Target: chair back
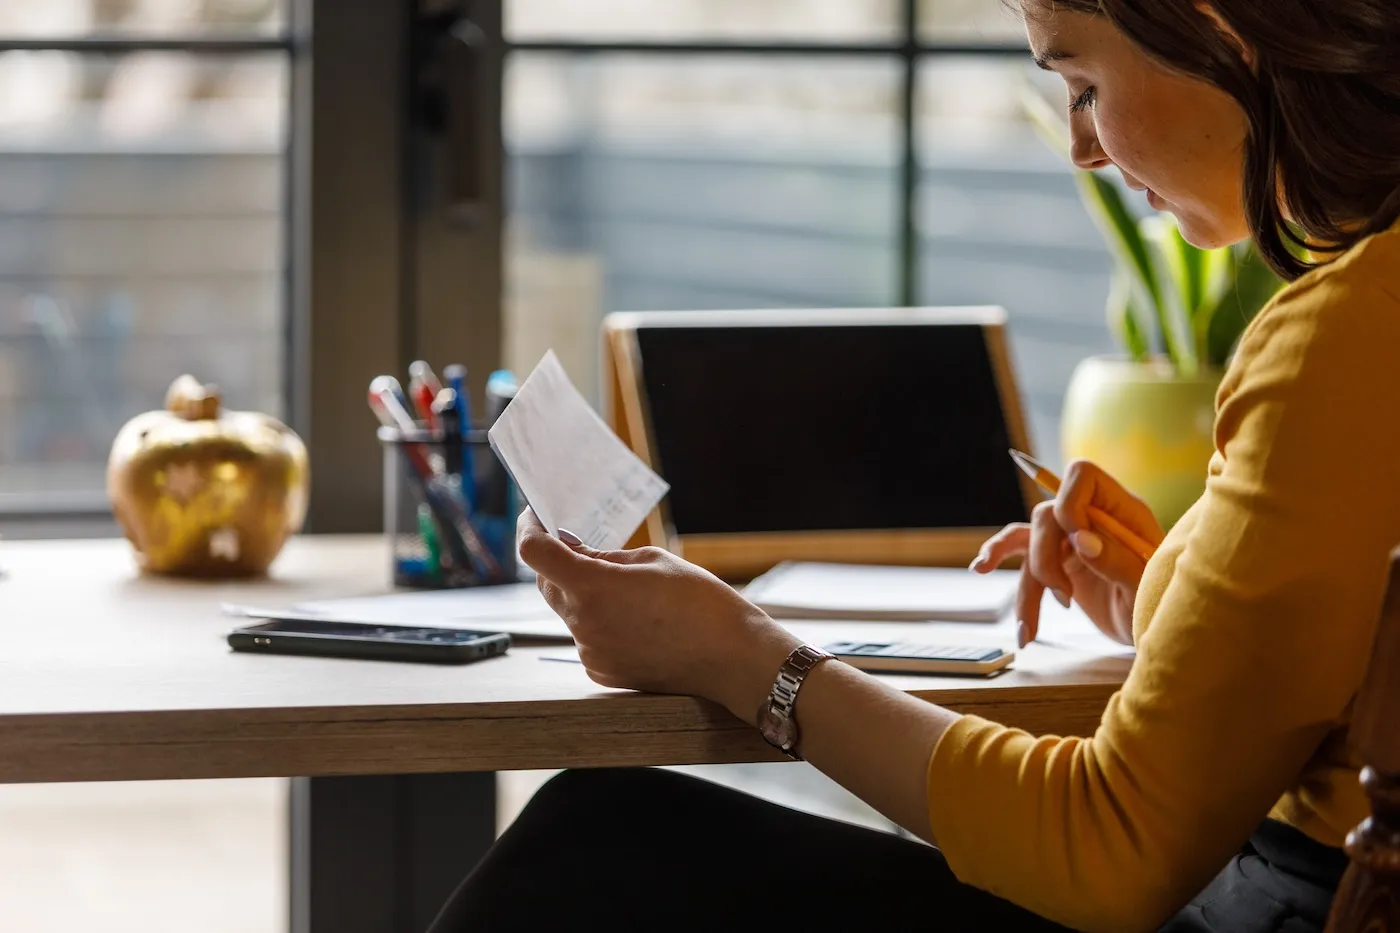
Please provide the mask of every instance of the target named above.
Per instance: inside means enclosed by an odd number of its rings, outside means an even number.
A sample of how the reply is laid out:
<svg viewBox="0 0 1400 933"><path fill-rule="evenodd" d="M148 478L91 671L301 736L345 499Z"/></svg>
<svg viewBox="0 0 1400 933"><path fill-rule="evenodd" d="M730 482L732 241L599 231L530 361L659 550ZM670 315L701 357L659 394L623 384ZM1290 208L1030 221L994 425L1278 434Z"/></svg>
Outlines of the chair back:
<svg viewBox="0 0 1400 933"><path fill-rule="evenodd" d="M1368 669L1355 705L1348 738L1365 766L1360 779L1371 804L1371 814L1347 835L1346 850L1350 862L1334 899L1327 928L1328 933L1400 933L1400 550L1392 554L1389 581Z"/></svg>

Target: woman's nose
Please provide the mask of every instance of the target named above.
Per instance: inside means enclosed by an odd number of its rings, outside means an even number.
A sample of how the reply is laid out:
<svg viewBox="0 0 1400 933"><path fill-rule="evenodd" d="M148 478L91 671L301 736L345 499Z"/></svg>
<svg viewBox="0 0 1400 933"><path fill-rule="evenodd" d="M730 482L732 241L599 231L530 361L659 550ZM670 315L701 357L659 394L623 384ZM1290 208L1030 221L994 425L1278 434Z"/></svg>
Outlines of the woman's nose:
<svg viewBox="0 0 1400 933"><path fill-rule="evenodd" d="M1071 126L1070 157L1074 165L1081 169L1092 170L1103 168L1112 164L1100 144L1091 120L1076 119L1072 122L1077 125Z"/></svg>

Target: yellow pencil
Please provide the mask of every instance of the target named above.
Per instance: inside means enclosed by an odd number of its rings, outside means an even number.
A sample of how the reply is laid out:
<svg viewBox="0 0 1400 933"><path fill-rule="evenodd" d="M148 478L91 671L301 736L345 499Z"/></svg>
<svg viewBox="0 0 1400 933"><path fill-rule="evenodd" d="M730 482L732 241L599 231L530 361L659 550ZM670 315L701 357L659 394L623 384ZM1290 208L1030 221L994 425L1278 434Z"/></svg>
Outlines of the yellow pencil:
<svg viewBox="0 0 1400 933"><path fill-rule="evenodd" d="M1155 551L1154 547L1111 515L1090 504L1087 511L1090 518L1100 529L1110 534L1145 561L1150 560ZM1057 496L1061 485L1061 480L1033 458L1018 450L1010 449L1010 455L1020 469L1024 472L1041 488L1052 496Z"/></svg>

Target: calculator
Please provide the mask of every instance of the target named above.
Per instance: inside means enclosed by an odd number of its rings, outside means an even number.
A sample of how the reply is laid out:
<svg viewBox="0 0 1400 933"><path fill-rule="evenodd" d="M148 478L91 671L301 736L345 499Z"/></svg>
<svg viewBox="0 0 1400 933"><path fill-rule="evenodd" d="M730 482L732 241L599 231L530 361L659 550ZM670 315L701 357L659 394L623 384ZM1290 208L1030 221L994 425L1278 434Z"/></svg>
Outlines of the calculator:
<svg viewBox="0 0 1400 933"><path fill-rule="evenodd" d="M1014 658L1014 653L997 648L897 642L843 641L826 645L824 649L846 663L861 670L887 673L989 675L1007 666Z"/></svg>

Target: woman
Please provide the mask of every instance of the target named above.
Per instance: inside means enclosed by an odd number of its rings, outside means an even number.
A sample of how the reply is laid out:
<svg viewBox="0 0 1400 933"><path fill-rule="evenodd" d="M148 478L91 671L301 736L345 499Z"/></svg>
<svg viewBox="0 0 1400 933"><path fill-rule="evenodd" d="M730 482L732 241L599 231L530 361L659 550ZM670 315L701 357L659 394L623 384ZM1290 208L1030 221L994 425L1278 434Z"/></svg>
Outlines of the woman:
<svg viewBox="0 0 1400 933"><path fill-rule="evenodd" d="M1400 7L1391 0L1023 0L1026 31L1037 63L1065 79L1076 165L1116 169L1157 208L1174 212L1188 241L1212 248L1253 236L1264 256L1294 283L1248 327L1220 390L1206 493L1165 539L1146 507L1091 464L1071 466L1059 498L987 542L974 570L1026 556L1016 604L1023 642L1035 636L1043 591L1076 601L1104 632L1139 648L1132 672L1091 738L1040 738L914 700L836 661L815 661L799 688L795 711L800 754L889 817L939 848L797 814L665 771L567 773L546 786L446 907L434 930L681 928L871 929L911 921L942 930L1321 930L1344 860L1339 844L1366 810L1344 739L1348 708L1368 659L1391 547L1400 544L1400 227ZM601 553L551 537L528 512L520 523L520 549L552 607L570 624L591 677L603 685L708 697L782 741L766 697L799 642L711 575L659 550ZM1086 520L1092 503L1162 546L1146 566Z"/></svg>

